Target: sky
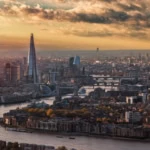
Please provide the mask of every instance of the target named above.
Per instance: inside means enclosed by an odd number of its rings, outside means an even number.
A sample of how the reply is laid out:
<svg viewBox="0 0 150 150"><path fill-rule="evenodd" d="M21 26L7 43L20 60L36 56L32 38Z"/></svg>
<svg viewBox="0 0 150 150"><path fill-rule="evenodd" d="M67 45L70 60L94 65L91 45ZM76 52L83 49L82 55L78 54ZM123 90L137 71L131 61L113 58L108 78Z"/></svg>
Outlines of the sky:
<svg viewBox="0 0 150 150"><path fill-rule="evenodd" d="M18 50L25 50L29 48L29 44L30 34L33 33L35 38L36 49L41 50L94 50L98 47L103 50L130 50L135 49L139 50L150 49L150 0L0 0L0 51L5 50L9 51Z"/></svg>

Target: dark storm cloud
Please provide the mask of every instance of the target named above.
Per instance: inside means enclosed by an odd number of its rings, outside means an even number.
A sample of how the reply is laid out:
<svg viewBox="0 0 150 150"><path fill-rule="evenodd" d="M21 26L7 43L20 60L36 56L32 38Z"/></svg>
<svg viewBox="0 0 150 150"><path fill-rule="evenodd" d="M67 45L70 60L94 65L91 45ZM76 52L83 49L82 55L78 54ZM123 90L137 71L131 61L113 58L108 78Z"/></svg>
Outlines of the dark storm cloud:
<svg viewBox="0 0 150 150"><path fill-rule="evenodd" d="M144 9L140 6L138 6L134 4L125 5L127 4L118 3L117 5L121 8L126 11L142 11Z"/></svg>
<svg viewBox="0 0 150 150"><path fill-rule="evenodd" d="M73 13L75 14L71 16L73 17L69 19L72 21L77 22L81 21L84 22L93 23L97 23L108 24L118 22L123 22L129 19L130 17L129 15L124 12L112 10L108 10L108 11L102 14L98 14L94 13L96 14L90 13L92 14L88 13L90 14L86 13Z"/></svg>
<svg viewBox="0 0 150 150"><path fill-rule="evenodd" d="M59 21L64 21L79 22L96 23L108 24L113 23L118 21L122 22L126 21L131 17L126 13L121 11L109 10L104 13L100 14L92 12L75 12L71 11L71 12L63 10L47 10L40 8L33 8L29 7L19 8L19 13L18 12L12 9L10 8L12 7L4 7L4 8L0 10L2 11L6 14L15 15L19 15L20 12L21 13L25 14L23 15L32 16L36 16L42 19L52 20L55 19Z"/></svg>
<svg viewBox="0 0 150 150"><path fill-rule="evenodd" d="M107 16L108 14L108 17L116 21L125 21L129 19L130 17L126 12L120 11L116 11L112 9L110 11L109 9Z"/></svg>
<svg viewBox="0 0 150 150"><path fill-rule="evenodd" d="M94 23L98 23L107 24L112 22L110 20L109 17L101 15L93 14L78 13L74 13L70 19L70 21L76 22L80 22L83 21L81 22Z"/></svg>

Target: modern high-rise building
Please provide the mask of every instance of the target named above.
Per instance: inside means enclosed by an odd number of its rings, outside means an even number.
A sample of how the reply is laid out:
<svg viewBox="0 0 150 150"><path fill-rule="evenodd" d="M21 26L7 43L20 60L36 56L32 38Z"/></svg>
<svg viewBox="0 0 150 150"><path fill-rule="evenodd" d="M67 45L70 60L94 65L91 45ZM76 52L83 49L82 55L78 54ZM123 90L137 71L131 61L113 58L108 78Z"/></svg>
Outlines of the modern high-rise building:
<svg viewBox="0 0 150 150"><path fill-rule="evenodd" d="M7 82L10 82L11 80L11 67L10 63L7 63L5 66L5 78Z"/></svg>
<svg viewBox="0 0 150 150"><path fill-rule="evenodd" d="M23 57L23 65L27 65L27 57Z"/></svg>
<svg viewBox="0 0 150 150"><path fill-rule="evenodd" d="M27 74L27 78L28 82L34 83L38 83L38 75L37 71L36 56L35 47L34 42L34 38L33 34L31 34L30 41L30 48L28 56L28 63Z"/></svg>
<svg viewBox="0 0 150 150"><path fill-rule="evenodd" d="M15 82L20 81L21 77L20 65L18 64L12 64L11 67L11 81L15 83Z"/></svg>
<svg viewBox="0 0 150 150"><path fill-rule="evenodd" d="M80 57L79 56L75 56L74 58L73 65L79 66L80 64Z"/></svg>
<svg viewBox="0 0 150 150"><path fill-rule="evenodd" d="M6 82L13 83L18 83L16 82L20 81L21 78L20 73L20 65L19 64L11 63L13 64L7 63L5 67L5 78Z"/></svg>
<svg viewBox="0 0 150 150"><path fill-rule="evenodd" d="M74 57L70 57L69 60L69 67L72 68L73 67Z"/></svg>

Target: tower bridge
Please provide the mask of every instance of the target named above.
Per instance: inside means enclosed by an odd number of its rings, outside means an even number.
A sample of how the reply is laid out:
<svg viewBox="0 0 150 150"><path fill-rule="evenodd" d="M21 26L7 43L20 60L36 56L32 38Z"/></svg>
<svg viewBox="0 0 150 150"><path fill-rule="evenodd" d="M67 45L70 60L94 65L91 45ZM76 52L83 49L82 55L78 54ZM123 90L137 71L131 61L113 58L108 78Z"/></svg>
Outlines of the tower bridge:
<svg viewBox="0 0 150 150"><path fill-rule="evenodd" d="M73 91L74 96L78 96L78 87L75 85L65 86L57 84L56 87L56 95L55 99L60 101L62 96L61 91L61 90L66 89L72 89Z"/></svg>

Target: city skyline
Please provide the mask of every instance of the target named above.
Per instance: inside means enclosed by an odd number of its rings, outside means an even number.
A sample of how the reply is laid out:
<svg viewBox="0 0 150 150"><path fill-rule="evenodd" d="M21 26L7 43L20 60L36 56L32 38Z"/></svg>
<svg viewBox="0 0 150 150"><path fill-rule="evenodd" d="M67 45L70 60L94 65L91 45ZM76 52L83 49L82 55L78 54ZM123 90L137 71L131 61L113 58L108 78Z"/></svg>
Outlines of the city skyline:
<svg viewBox="0 0 150 150"><path fill-rule="evenodd" d="M44 50L48 51L53 50L93 50L98 47L103 50L128 50L135 49L139 50L150 49L150 42L149 44L150 36L150 19L149 15L150 11L149 7L150 1L148 0L141 1L135 0L131 1L127 0L58 0L0 0L0 20L1 24L0 27L1 31L0 38L1 38L0 45L0 51L10 51L14 50L21 51L26 51L28 48L28 42L30 33L34 33L36 40L37 50L41 51Z"/></svg>

